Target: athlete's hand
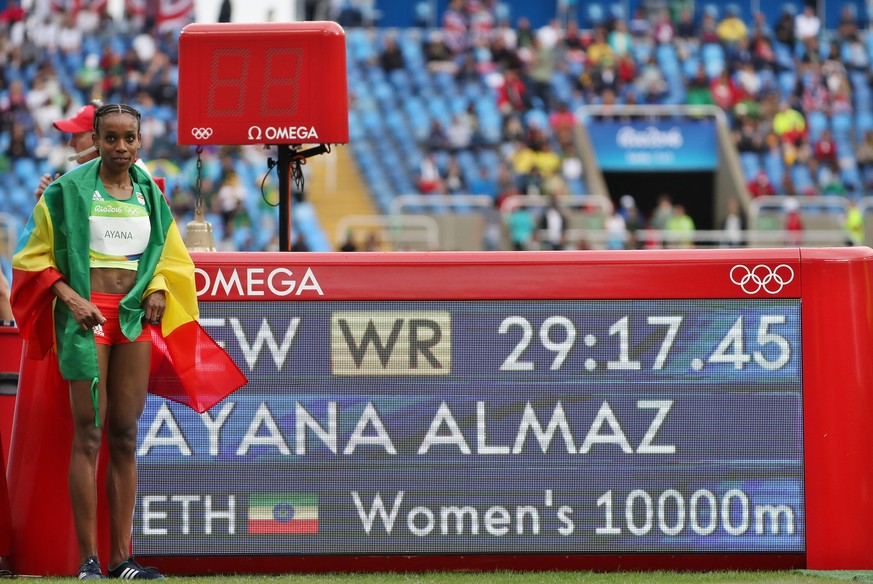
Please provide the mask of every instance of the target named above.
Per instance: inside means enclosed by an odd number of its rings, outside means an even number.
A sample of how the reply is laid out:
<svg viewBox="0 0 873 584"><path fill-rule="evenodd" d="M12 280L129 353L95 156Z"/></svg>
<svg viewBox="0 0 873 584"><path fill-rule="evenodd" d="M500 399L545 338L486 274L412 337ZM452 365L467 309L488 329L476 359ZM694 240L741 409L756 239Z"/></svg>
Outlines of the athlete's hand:
<svg viewBox="0 0 873 584"><path fill-rule="evenodd" d="M106 320L95 304L79 296L64 301L70 309L75 319L84 330L88 330L93 328L98 325L102 325Z"/></svg>
<svg viewBox="0 0 873 584"><path fill-rule="evenodd" d="M157 290L147 296L143 301L143 307L145 312L144 317L149 324L156 325L160 323L166 307L166 299L164 290Z"/></svg>
<svg viewBox="0 0 873 584"><path fill-rule="evenodd" d="M53 179L49 173L44 173L40 179L38 187L35 189L34 194L36 199L39 200L46 189L53 181L60 177L60 174L56 174Z"/></svg>

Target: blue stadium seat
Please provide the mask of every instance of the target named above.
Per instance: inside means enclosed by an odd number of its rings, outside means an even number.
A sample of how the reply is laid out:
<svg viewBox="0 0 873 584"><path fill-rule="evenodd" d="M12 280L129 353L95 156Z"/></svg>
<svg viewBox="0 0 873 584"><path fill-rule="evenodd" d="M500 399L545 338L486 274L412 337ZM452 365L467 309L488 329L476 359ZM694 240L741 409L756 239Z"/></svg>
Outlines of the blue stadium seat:
<svg viewBox="0 0 873 584"><path fill-rule="evenodd" d="M791 177L798 194L805 194L812 189L814 189L815 182L808 166L804 164L796 164L791 167L790 171Z"/></svg>
<svg viewBox="0 0 873 584"><path fill-rule="evenodd" d="M777 151L770 151L764 157L765 169L769 178L778 190L781 190L781 186L785 169L784 163L781 154Z"/></svg>
<svg viewBox="0 0 873 584"><path fill-rule="evenodd" d="M851 193L857 194L861 192L863 187L863 183L859 169L855 163L847 166L842 167L840 171L841 179L847 190Z"/></svg>
<svg viewBox="0 0 873 584"><path fill-rule="evenodd" d="M836 139L849 137L853 128L853 122L852 115L847 112L838 112L832 116L832 120L831 121L833 133Z"/></svg>
<svg viewBox="0 0 873 584"><path fill-rule="evenodd" d="M606 15L603 5L597 2L592 2L587 4L587 13L586 11L589 26L599 26L605 23Z"/></svg>
<svg viewBox="0 0 873 584"><path fill-rule="evenodd" d="M858 134L857 139L862 138L863 133L873 129L873 112L868 108L863 109L859 108L856 115L856 125Z"/></svg>
<svg viewBox="0 0 873 584"><path fill-rule="evenodd" d="M809 130L810 139L814 141L819 139L823 131L828 128L829 124L827 116L824 112L816 110L817 111L811 111L807 113L807 123Z"/></svg>
<svg viewBox="0 0 873 584"><path fill-rule="evenodd" d="M754 152L740 152L740 160L744 175L747 181L755 177L762 167L760 158L758 154Z"/></svg>

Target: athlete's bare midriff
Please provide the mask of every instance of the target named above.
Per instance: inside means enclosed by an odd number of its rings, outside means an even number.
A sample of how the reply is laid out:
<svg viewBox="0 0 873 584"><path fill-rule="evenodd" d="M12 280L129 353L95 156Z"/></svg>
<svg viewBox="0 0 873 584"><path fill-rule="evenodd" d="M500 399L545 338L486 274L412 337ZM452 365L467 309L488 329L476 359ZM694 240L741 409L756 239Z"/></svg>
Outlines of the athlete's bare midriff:
<svg viewBox="0 0 873 584"><path fill-rule="evenodd" d="M91 288L92 292L115 294L125 294L131 290L135 284L137 275L136 271L117 268L92 268L90 271Z"/></svg>

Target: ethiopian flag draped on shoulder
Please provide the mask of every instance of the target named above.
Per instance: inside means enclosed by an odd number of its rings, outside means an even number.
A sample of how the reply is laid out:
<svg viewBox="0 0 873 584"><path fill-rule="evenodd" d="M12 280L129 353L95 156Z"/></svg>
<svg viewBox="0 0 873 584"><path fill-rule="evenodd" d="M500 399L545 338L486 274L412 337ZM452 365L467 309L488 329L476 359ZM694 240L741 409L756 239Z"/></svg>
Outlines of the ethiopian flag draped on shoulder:
<svg viewBox="0 0 873 584"><path fill-rule="evenodd" d="M82 330L65 304L56 300L50 287L59 279L64 279L83 298L90 298L90 239L89 216L92 199L98 184L98 171L102 162L98 159L78 167L52 183L39 200L20 240L13 259L12 308L20 333L27 341L27 357L41 360L55 345L62 375L67 380L93 380L99 376L93 330ZM165 290L166 306L160 328L152 327L153 346L150 392L188 406L198 412L204 412L248 381L230 357L202 328L197 321L199 314L194 283L194 265L185 247L166 201L157 186L145 172L133 164L130 170L131 177L144 196L151 223L151 236L147 247L139 261L136 286L120 301L119 312L121 331L131 340L141 335L144 315L141 299L157 290Z"/></svg>

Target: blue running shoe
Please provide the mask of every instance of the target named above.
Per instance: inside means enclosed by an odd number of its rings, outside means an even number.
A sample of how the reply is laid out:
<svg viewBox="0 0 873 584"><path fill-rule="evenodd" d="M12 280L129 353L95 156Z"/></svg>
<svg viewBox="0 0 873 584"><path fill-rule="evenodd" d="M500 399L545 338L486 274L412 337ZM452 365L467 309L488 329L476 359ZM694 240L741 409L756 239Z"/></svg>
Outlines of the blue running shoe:
<svg viewBox="0 0 873 584"><path fill-rule="evenodd" d="M107 577L102 572L97 556L91 556L79 567L78 579L103 579Z"/></svg>
<svg viewBox="0 0 873 584"><path fill-rule="evenodd" d="M132 556L114 568L109 569L108 574L110 578L127 579L144 579L161 580L166 579L157 570L151 567L143 567L136 562Z"/></svg>

